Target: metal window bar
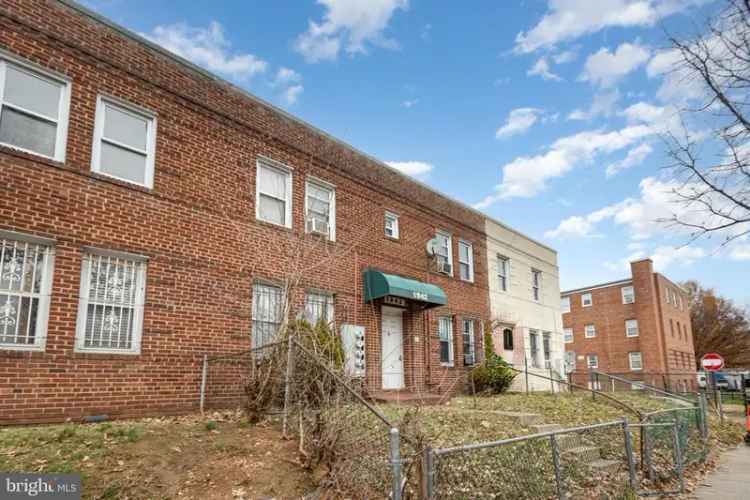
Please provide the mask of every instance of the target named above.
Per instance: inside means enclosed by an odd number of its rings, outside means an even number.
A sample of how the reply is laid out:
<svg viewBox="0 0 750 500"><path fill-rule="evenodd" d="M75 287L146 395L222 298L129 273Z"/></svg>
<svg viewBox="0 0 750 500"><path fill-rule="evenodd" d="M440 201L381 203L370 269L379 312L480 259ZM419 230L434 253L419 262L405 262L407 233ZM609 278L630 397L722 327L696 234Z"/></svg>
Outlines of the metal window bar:
<svg viewBox="0 0 750 500"><path fill-rule="evenodd" d="M279 287L261 284L257 284L253 286L252 325L252 347L257 348L275 342L280 327L282 322L283 298L282 289Z"/></svg>
<svg viewBox="0 0 750 500"><path fill-rule="evenodd" d="M42 283L46 275L50 249L48 246L0 238L0 345L19 346L37 345L42 339L37 336L37 321L42 294Z"/></svg>
<svg viewBox="0 0 750 500"><path fill-rule="evenodd" d="M472 320L464 320L463 325L463 338L464 360L464 366L472 366L476 364L476 354L474 332L474 325Z"/></svg>
<svg viewBox="0 0 750 500"><path fill-rule="evenodd" d="M313 327L317 325L319 321L323 320L327 325L332 326L335 320L334 299L332 295L320 293L307 293L305 300L305 318Z"/></svg>

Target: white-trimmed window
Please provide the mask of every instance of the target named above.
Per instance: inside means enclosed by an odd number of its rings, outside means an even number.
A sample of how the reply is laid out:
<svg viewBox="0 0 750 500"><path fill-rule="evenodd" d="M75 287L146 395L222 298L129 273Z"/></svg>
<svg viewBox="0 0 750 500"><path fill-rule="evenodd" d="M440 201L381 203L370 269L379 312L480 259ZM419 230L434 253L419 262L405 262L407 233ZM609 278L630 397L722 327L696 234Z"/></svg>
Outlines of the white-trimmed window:
<svg viewBox="0 0 750 500"><path fill-rule="evenodd" d="M532 296L533 300L539 302L541 298L542 272L538 270L533 269L531 270L532 286Z"/></svg>
<svg viewBox="0 0 750 500"><path fill-rule="evenodd" d="M280 287L256 282L253 286L252 309L252 348L257 348L262 347L275 341L277 334L282 322L283 310L283 292Z"/></svg>
<svg viewBox="0 0 750 500"><path fill-rule="evenodd" d="M462 322L463 350L464 348L464 366L474 366L476 363L476 353L474 331L474 320L470 319L463 319Z"/></svg>
<svg viewBox="0 0 750 500"><path fill-rule="evenodd" d="M334 313L334 298L332 294L323 292L307 291L305 299L305 319L313 326L317 325L319 321L323 320L326 324L331 325L334 323L335 314Z"/></svg>
<svg viewBox="0 0 750 500"><path fill-rule="evenodd" d="M449 366L453 366L454 362L453 335L453 321L451 317L438 317L438 330L440 345L440 361L442 365Z"/></svg>
<svg viewBox="0 0 750 500"><path fill-rule="evenodd" d="M639 371L643 369L642 362L642 357L641 352L629 352L629 365L631 370L635 371Z"/></svg>
<svg viewBox="0 0 750 500"><path fill-rule="evenodd" d="M543 332L542 339L543 343L542 344L543 348L544 362L544 368L547 369L551 368L551 336L550 332Z"/></svg>
<svg viewBox="0 0 750 500"><path fill-rule="evenodd" d="M635 302L635 295L633 286L621 287L622 301L623 304L631 304Z"/></svg>
<svg viewBox="0 0 750 500"><path fill-rule="evenodd" d="M529 346L531 365L534 368L541 368L541 365L539 357L539 333L535 330L529 330Z"/></svg>
<svg viewBox="0 0 750 500"><path fill-rule="evenodd" d="M441 231L437 232L435 237L437 244L434 250L435 250L436 261L438 266L438 271L453 276L452 263L452 238L450 234Z"/></svg>
<svg viewBox="0 0 750 500"><path fill-rule="evenodd" d="M459 260L460 279L466 281L473 282L474 278L473 255L473 247L471 243L463 240L459 240L458 248L459 252L458 260Z"/></svg>
<svg viewBox="0 0 750 500"><path fill-rule="evenodd" d="M4 231L0 231L0 349L27 350L44 350L45 346L52 276L54 265L54 253L51 241L39 238Z"/></svg>
<svg viewBox="0 0 750 500"><path fill-rule="evenodd" d="M257 160L256 177L256 218L263 221L291 228L292 224L292 171L288 168L282 166L273 161L261 158Z"/></svg>
<svg viewBox="0 0 750 500"><path fill-rule="evenodd" d="M92 171L149 188L153 188L156 136L156 116L151 112L136 106L99 95L97 103L92 156Z"/></svg>
<svg viewBox="0 0 750 500"><path fill-rule="evenodd" d="M566 343L570 343L574 342L574 336L573 329L571 328L565 328L563 329L564 337L564 342Z"/></svg>
<svg viewBox="0 0 750 500"><path fill-rule="evenodd" d="M596 332L595 325L593 324L586 324L584 328L585 338L592 338L596 337Z"/></svg>
<svg viewBox="0 0 750 500"><path fill-rule="evenodd" d="M308 180L306 184L305 212L306 214L306 232L325 235L330 241L335 241L336 225L335 194L335 188L331 185L322 181L312 180Z"/></svg>
<svg viewBox="0 0 750 500"><path fill-rule="evenodd" d="M585 293L581 295L581 303L582 307L590 307L593 305L592 294L590 293Z"/></svg>
<svg viewBox="0 0 750 500"><path fill-rule="evenodd" d="M394 239L399 239L399 217L397 214L387 211L386 210L384 218L384 232L387 237Z"/></svg>
<svg viewBox="0 0 750 500"><path fill-rule="evenodd" d="M572 372L576 370L577 360L575 351L566 351L564 361L565 359L566 372L568 373Z"/></svg>
<svg viewBox="0 0 750 500"><path fill-rule="evenodd" d="M670 292L669 288L665 288L665 299L667 304L671 303L670 302Z"/></svg>
<svg viewBox="0 0 750 500"><path fill-rule="evenodd" d="M634 319L626 320L625 323L626 337L638 337L639 335L638 321Z"/></svg>
<svg viewBox="0 0 750 500"><path fill-rule="evenodd" d="M0 51L0 144L63 162L65 157L70 96L70 81L36 68L37 66L6 56Z"/></svg>
<svg viewBox="0 0 750 500"><path fill-rule="evenodd" d="M598 355L594 354L588 354L587 357L587 367L590 369L598 369L599 365L598 364Z"/></svg>
<svg viewBox="0 0 750 500"><path fill-rule="evenodd" d="M133 354L140 353L145 295L146 271L146 258L107 250L86 249L83 256L76 342L76 351Z"/></svg>
<svg viewBox="0 0 750 500"><path fill-rule="evenodd" d="M570 313L571 311L571 301L569 296L567 297L562 297L561 300L561 309L562 313Z"/></svg>
<svg viewBox="0 0 750 500"><path fill-rule="evenodd" d="M509 280L510 260L506 257L498 254L497 259L497 267L498 283L500 291L507 291L509 287Z"/></svg>

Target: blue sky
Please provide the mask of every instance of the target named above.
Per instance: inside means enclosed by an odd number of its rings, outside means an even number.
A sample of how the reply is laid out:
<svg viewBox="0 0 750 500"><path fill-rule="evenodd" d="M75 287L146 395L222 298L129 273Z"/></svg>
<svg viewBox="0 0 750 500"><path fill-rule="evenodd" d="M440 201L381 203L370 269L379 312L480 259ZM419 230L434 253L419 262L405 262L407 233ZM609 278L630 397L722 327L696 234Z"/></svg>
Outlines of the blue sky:
<svg viewBox="0 0 750 500"><path fill-rule="evenodd" d="M664 168L668 163L660 135L678 123L676 111L690 99L693 90L668 70L675 57L666 49L665 32L684 34L721 6L721 0L518 0L464 2L415 0L190 1L126 0L88 0L87 6L370 154L390 163L445 193L478 208L558 250L563 289L626 277L628 260L652 255L658 269L674 280L696 279L743 304L749 304L750 243L743 239L724 249L711 240L684 246L688 236L655 221L679 210L669 195L675 181Z"/></svg>

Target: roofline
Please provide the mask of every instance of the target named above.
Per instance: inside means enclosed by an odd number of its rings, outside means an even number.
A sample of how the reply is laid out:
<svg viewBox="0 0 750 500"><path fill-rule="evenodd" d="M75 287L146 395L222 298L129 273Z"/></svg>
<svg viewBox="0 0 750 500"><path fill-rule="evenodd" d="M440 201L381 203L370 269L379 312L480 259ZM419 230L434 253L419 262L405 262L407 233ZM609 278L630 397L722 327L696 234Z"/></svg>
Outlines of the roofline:
<svg viewBox="0 0 750 500"><path fill-rule="evenodd" d="M508 226L502 222L460 201L455 199L424 183L392 167L385 162L370 155L318 128L306 121L292 114L203 68L124 27L74 0L56 0L59 2L98 22L107 26L124 36L153 50L185 67L232 89L244 96L268 108L284 117L298 124L371 161L405 179L410 181L460 207L470 211L507 229L557 254L557 251L531 238L517 230Z"/></svg>
<svg viewBox="0 0 750 500"><path fill-rule="evenodd" d="M564 291L561 292L561 297L577 293L593 290L611 287L618 285L630 284L633 282L632 278L626 279L599 284L581 288Z"/></svg>
<svg viewBox="0 0 750 500"><path fill-rule="evenodd" d="M558 254L557 250L548 246L509 226L500 221L477 210L470 207L468 207L472 210L478 213L482 216L489 221L498 225L505 229L510 231L547 250L552 252L556 255ZM488 233L487 237L491 237Z"/></svg>

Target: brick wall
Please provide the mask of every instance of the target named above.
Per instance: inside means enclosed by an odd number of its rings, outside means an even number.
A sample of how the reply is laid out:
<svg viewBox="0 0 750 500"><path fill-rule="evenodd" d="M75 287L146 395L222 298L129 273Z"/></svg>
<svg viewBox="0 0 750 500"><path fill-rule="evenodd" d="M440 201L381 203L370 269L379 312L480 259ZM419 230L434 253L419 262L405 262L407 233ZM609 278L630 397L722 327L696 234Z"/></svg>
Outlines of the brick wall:
<svg viewBox="0 0 750 500"><path fill-rule="evenodd" d="M574 342L566 344L566 351L574 351L576 356L597 354L599 362L599 371L623 375L634 380L643 380L660 385L669 385L675 388L684 383L687 390L695 386L695 364L679 365L669 361L675 356L669 354L678 349L694 361L687 297L681 289L653 270L653 262L649 259L631 263L631 279L564 294L570 297L572 311L563 315L564 328L573 328ZM665 285L682 297L683 310L665 303ZM629 352L641 352L643 368L640 372L630 371ZM672 337L669 332L669 319L687 329L688 333L679 339ZM637 319L639 332L638 337L626 337L625 321ZM635 294L635 303L623 304L622 287L633 286ZM587 339L584 335L584 327L589 324L595 325L596 337ZM581 296L586 293L591 293L594 304L590 307L582 307ZM577 361L576 369L581 373L587 370L586 359ZM579 374L579 382L588 380L585 374Z"/></svg>
<svg viewBox="0 0 750 500"><path fill-rule="evenodd" d="M415 389L432 388L462 373L462 344L457 320L454 337L456 368L439 367L437 319L442 313L479 319L488 318L487 268L482 217L229 86L179 63L54 0L7 0L0 5L0 44L6 51L71 78L72 88L66 161L62 164L5 148L0 149L0 167L5 181L0 188L0 228L55 238L55 262L46 351L33 353L0 350L0 422L56 421L90 415L126 416L186 411L197 407L202 354L233 353L250 347L252 283L256 280L281 281L287 274L303 230L305 179L312 175L336 185L336 243L304 238L304 277L292 299L297 310L308 287L335 293L337 324L354 323L366 326L368 385L380 386L379 308L362 304L362 271L370 267L436 284L448 293L448 307L406 315L404 333L406 383ZM74 346L83 247L87 245L148 256L142 349L138 356L75 353ZM148 190L90 172L95 105L100 93L124 99L158 114L154 189ZM260 154L293 167L293 230L281 228L255 220L255 163ZM438 228L452 233L455 265L459 237L473 242L476 281L469 283L432 272L423 248ZM383 235L384 209L400 214L400 239L394 242Z"/></svg>

